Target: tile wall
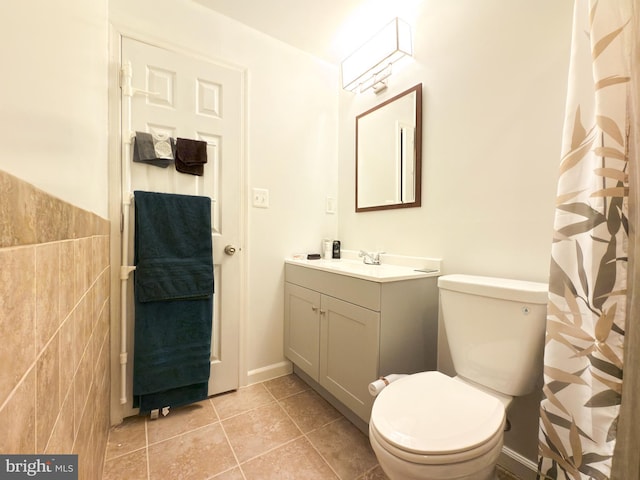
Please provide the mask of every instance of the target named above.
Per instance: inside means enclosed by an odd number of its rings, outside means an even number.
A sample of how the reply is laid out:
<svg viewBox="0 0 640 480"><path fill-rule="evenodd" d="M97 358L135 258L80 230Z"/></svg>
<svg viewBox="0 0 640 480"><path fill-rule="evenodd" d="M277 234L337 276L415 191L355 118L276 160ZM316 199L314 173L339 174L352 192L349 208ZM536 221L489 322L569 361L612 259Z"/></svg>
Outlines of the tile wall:
<svg viewBox="0 0 640 480"><path fill-rule="evenodd" d="M0 340L0 453L26 453L79 454L79 479L100 479L109 425L109 221L57 199L0 170Z"/></svg>

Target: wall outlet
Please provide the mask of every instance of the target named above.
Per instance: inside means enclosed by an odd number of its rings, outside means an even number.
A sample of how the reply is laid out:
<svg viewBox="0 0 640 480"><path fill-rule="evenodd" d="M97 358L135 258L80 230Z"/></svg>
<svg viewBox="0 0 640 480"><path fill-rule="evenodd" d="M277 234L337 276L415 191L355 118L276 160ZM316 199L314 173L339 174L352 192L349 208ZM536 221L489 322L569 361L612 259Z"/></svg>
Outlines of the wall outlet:
<svg viewBox="0 0 640 480"><path fill-rule="evenodd" d="M253 207L260 208L269 208L269 190L261 188L252 188L252 203Z"/></svg>

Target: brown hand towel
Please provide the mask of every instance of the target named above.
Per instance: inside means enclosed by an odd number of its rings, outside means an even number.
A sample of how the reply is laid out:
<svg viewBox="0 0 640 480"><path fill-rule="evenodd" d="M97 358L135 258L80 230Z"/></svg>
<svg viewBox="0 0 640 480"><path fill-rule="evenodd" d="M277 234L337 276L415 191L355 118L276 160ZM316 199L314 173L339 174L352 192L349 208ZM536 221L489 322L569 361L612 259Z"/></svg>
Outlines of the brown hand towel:
<svg viewBox="0 0 640 480"><path fill-rule="evenodd" d="M176 138L176 145L175 165L178 172L185 173L193 175L202 176L204 171L204 164L207 163L207 142L181 138Z"/></svg>

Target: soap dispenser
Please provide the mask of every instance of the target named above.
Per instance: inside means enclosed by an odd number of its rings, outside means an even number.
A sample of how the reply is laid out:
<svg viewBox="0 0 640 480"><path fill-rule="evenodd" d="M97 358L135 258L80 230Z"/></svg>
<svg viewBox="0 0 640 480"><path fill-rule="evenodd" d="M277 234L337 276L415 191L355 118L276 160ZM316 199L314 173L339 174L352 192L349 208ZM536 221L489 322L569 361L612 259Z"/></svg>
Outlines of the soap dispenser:
<svg viewBox="0 0 640 480"><path fill-rule="evenodd" d="M332 246L332 258L335 259L340 259L341 251L341 244L339 240L334 240Z"/></svg>

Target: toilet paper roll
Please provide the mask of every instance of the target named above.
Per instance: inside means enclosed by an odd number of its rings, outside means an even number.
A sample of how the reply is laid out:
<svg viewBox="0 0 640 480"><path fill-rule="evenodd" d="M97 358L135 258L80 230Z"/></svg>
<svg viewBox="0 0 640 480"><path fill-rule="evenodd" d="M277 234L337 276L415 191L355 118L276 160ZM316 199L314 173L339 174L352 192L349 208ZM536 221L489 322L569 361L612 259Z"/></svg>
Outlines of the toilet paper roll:
<svg viewBox="0 0 640 480"><path fill-rule="evenodd" d="M379 379L375 381L370 383L368 387L368 390L371 396L376 396L387 386L391 383L399 379L408 376L403 374L391 374L384 377L380 377Z"/></svg>
<svg viewBox="0 0 640 480"><path fill-rule="evenodd" d="M375 397L376 396L386 387L386 383L381 379L379 379L375 381L370 383L368 387L368 390L371 396Z"/></svg>

